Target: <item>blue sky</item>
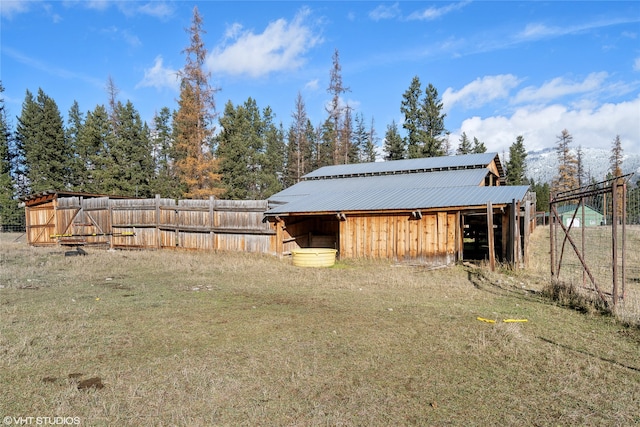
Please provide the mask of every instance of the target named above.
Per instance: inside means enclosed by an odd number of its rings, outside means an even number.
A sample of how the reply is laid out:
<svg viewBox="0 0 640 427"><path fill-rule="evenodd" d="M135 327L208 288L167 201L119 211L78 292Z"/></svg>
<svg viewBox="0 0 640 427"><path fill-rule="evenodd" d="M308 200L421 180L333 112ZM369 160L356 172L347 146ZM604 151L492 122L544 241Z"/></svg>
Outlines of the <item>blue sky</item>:
<svg viewBox="0 0 640 427"><path fill-rule="evenodd" d="M462 132L483 141L490 151L505 152L518 135L523 135L526 149L532 151L554 146L558 135L566 128L574 136L574 146L609 148L616 135L620 135L625 153L640 153L640 1L543 2L471 1L454 2L284 1L280 2L218 1L13 1L2 0L0 7L1 41L0 69L6 106L15 126L27 88L34 94L40 87L56 101L64 117L75 99L83 112L107 103L106 82L110 75L119 90L119 100L131 100L144 119L150 122L155 112L165 106L175 110L179 90L175 74L184 64L183 50L190 43L186 31L196 5L204 21L204 41L209 54L207 61L213 85L220 89L216 97L217 110L221 113L227 100L238 106L252 96L261 109L269 105L285 128L289 126L297 92L301 93L314 125L325 119L332 54L338 48L344 85L351 89L342 99L370 123L373 117L380 140L393 119L401 125L400 102L414 75L436 87L443 102L452 148L457 147Z"/></svg>

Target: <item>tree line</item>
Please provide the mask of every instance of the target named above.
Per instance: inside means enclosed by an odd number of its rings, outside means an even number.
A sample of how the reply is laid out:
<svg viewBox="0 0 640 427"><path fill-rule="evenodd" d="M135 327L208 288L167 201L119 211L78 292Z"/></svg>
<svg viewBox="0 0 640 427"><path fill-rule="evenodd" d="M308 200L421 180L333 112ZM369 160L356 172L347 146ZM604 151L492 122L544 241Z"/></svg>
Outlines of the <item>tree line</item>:
<svg viewBox="0 0 640 427"><path fill-rule="evenodd" d="M28 89L14 130L7 116L4 100L0 97L0 224L19 223L24 220L18 208L18 199L29 194L52 190L136 197L204 198L211 196L233 199L263 199L297 182L306 174L322 166L376 161L379 139L375 131L375 123L343 101L343 95L351 90L342 80L339 50L334 50L327 91L331 97L324 121L314 125L307 114L304 100L300 92L296 97L289 127L285 128L268 105L261 109L253 97L238 106L227 101L221 114L217 113L215 96L218 90L210 85L210 73L205 69L206 48L202 39L203 21L196 6L190 27L186 29L190 42L183 52L186 62L179 74L180 88L176 111L164 106L155 114L151 123L145 123L131 101L118 101L118 88L110 76L106 84L107 102L83 113L76 100L68 111L66 124L55 101L40 88L35 95ZM406 136L401 136L396 122L389 124L383 139L384 161L447 155L453 152L438 91L431 83L424 87L416 75L402 96L400 110L404 117L402 127ZM508 185L535 185L526 178L524 137L519 136L509 150L509 159L505 163ZM454 154L484 153L487 149L484 143L463 133ZM4 89L0 81L0 96Z"/></svg>

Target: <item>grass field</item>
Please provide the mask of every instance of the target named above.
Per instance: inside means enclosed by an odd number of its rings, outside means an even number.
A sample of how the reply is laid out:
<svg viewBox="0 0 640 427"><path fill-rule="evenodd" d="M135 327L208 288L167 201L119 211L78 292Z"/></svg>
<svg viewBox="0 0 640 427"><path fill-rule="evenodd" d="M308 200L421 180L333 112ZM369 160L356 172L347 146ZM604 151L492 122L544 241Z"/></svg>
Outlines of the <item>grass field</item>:
<svg viewBox="0 0 640 427"><path fill-rule="evenodd" d="M0 235L0 415L8 426L18 424L11 417L62 417L84 426L209 426L213 425L312 426L378 426L401 425L442 426L627 426L640 424L640 329L594 313L568 309L543 298L540 292L545 284L544 257L549 248L537 231L533 239L538 245L530 271L493 273L464 266L435 270L370 261L342 262L328 269L303 269L292 266L290 260L238 253L134 252L90 250L86 257L65 257L62 249L31 248L15 235ZM524 319L528 322L504 323L502 319Z"/></svg>

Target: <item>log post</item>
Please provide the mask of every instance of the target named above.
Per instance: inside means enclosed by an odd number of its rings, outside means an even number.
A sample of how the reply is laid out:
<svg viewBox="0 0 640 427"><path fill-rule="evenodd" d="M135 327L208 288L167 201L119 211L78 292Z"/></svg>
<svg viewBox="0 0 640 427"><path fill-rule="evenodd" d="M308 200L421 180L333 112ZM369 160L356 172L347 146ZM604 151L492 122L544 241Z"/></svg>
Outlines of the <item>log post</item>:
<svg viewBox="0 0 640 427"><path fill-rule="evenodd" d="M490 270L495 272L495 246L494 241L493 218L493 210L491 201L487 201L487 234L488 244L489 260Z"/></svg>

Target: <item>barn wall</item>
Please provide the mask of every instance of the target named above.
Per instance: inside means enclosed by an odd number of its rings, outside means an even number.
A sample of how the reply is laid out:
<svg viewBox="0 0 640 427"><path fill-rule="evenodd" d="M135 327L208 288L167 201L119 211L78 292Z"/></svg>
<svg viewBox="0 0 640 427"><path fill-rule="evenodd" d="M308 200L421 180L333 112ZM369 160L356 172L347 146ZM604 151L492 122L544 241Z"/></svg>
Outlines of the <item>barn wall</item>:
<svg viewBox="0 0 640 427"><path fill-rule="evenodd" d="M340 223L340 258L385 258L401 260L415 259L433 262L439 262L449 263L455 261L458 246L459 224L457 212L435 212L422 214L422 218L413 218L409 213L401 214L359 215L347 215L346 220Z"/></svg>

